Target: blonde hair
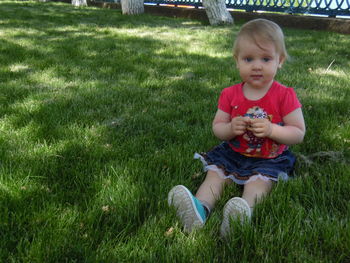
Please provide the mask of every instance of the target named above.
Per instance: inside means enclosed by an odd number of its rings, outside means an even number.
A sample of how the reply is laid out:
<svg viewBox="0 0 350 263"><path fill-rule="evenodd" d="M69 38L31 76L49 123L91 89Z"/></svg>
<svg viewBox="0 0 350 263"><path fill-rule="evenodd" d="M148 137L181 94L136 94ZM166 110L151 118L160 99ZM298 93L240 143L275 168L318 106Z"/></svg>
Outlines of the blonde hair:
<svg viewBox="0 0 350 263"><path fill-rule="evenodd" d="M260 47L259 43L263 41L272 42L275 46L277 52L280 56L280 60L284 60L288 59L288 54L286 50L284 39L284 35L280 27L275 23L269 20L263 19L255 19L250 21L243 25L238 34L234 43L233 52L234 56L237 57L239 52L239 43L240 39L245 38L251 39L256 44Z"/></svg>

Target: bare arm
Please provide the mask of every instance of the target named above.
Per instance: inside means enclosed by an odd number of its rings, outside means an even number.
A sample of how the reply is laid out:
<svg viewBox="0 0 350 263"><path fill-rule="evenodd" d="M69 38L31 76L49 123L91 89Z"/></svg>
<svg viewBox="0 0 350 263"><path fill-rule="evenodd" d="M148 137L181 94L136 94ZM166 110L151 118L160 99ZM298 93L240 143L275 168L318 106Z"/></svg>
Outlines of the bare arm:
<svg viewBox="0 0 350 263"><path fill-rule="evenodd" d="M257 119L251 120L251 127L247 129L251 130L256 137L260 137L262 138L267 137L277 142L282 144L291 145L296 144L302 142L305 134L305 125L302 110L299 108L292 112L287 115L283 118L284 126L277 125L272 123L266 119Z"/></svg>
<svg viewBox="0 0 350 263"><path fill-rule="evenodd" d="M239 116L234 118L231 121L231 115L219 109L216 114L212 125L213 131L216 137L222 140L230 140L237 136L242 134L246 131L249 118L247 117L243 117Z"/></svg>
<svg viewBox="0 0 350 263"><path fill-rule="evenodd" d="M269 137L270 138L275 141L283 144L290 145L297 144L302 142L304 137L306 128L305 129L305 124L303 114L300 107L287 115L283 118L284 126L280 126L276 124L273 124L271 133Z"/></svg>

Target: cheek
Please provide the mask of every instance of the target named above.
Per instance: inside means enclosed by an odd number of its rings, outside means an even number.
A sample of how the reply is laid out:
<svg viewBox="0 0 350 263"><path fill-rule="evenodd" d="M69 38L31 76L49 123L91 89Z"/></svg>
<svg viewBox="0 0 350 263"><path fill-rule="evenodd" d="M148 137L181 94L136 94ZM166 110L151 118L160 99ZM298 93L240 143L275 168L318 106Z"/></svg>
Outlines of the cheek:
<svg viewBox="0 0 350 263"><path fill-rule="evenodd" d="M270 69L268 70L271 74L276 73L277 73L278 67L278 65L272 65L268 68Z"/></svg>
<svg viewBox="0 0 350 263"><path fill-rule="evenodd" d="M248 71L248 67L245 65L241 63L240 63L236 65L238 66L237 67L240 72L247 72Z"/></svg>
<svg viewBox="0 0 350 263"><path fill-rule="evenodd" d="M243 77L249 74L249 72L247 70L240 68L239 71L241 77Z"/></svg>

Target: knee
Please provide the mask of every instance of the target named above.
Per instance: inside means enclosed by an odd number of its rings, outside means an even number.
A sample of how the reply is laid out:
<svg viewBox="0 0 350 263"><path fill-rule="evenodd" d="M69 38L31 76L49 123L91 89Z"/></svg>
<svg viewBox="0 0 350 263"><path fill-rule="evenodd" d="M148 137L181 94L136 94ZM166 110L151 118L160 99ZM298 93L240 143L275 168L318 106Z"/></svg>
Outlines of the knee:
<svg viewBox="0 0 350 263"><path fill-rule="evenodd" d="M251 191L252 191L258 194L262 194L270 192L272 188L273 184L274 183L270 180L266 181L262 179L258 178L257 179L248 183L244 185L244 190Z"/></svg>
<svg viewBox="0 0 350 263"><path fill-rule="evenodd" d="M216 171L209 170L206 176L206 180L219 184L229 184L233 181L231 179L227 179L220 176L219 173L215 172Z"/></svg>

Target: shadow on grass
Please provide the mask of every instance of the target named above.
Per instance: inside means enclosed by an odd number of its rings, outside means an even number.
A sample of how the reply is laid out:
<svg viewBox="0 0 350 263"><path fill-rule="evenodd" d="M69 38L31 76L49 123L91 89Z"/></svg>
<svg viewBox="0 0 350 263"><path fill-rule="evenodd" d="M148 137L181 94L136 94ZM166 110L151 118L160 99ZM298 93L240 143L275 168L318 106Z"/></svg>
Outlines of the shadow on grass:
<svg viewBox="0 0 350 263"><path fill-rule="evenodd" d="M187 124L191 127L205 126L206 118L195 118L193 114L202 110L200 105L188 106L197 100L211 101L205 96L218 94L209 88L205 78L200 86L195 82L205 77L200 68L204 64L210 63L209 70L221 63L221 59L186 53L186 47L178 47L175 54L158 54L159 50L164 49L164 42L148 37L135 37L106 30L96 34L86 28L92 24L107 27L157 27L158 25L143 21L146 17L128 18L107 23L106 11L65 9L65 16L57 6L43 7L34 3L25 3L18 9L17 4L1 3L5 15L1 16L2 30L17 30L13 35L1 40L1 98L4 103L0 113L5 129L1 136L2 176L12 178L3 182L7 185L2 191L1 208L7 217L1 226L3 240L2 245L3 261L10 255L29 254L32 249L38 258L47 259L81 258L89 247L96 249L101 241L109 237L117 237L135 234L150 214L158 210L159 194L164 198L164 191L158 183L159 171L164 171L163 164L156 161L149 167L145 160L152 160L155 151L170 147L187 140L184 136L189 131L181 131ZM73 24L83 25L81 29L60 29ZM19 18L13 20L5 11L15 11ZM150 175L150 168L156 172L151 178L143 178L142 174ZM117 180L124 177L128 184L121 190L122 181ZM47 255L40 255L36 247L48 251ZM186 61L175 59L179 55L187 57ZM125 167L113 173L111 167ZM118 183L106 186L105 180ZM65 213L73 214L71 219L64 217ZM131 170L128 179L125 174L127 169ZM176 44L175 39L165 45ZM178 28L181 22L172 26ZM39 243L46 239L47 244ZM168 22L167 28L174 24ZM47 229L42 231L44 225Z"/></svg>

